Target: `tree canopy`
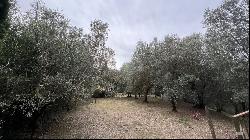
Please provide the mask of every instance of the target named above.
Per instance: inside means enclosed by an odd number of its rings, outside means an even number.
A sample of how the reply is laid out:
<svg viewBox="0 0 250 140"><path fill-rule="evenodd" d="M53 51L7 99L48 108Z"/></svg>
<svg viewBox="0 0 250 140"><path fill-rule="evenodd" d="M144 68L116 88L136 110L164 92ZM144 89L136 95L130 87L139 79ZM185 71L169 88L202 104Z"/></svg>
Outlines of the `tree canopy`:
<svg viewBox="0 0 250 140"><path fill-rule="evenodd" d="M154 38L152 42L148 42L138 41L132 60L122 67L121 72L128 77L125 83L128 89L134 92L135 96L137 91L145 94L145 101L147 101L147 96L151 91L151 94L162 94L170 100L173 106L173 111L176 111L176 105L177 101L191 99L193 104L198 107L204 107L205 104L210 105L215 105L219 111L224 105L241 103L243 110L248 106L249 92L249 62L249 5L249 1L245 0L231 0L224 1L222 5L214 9L207 9L204 13L204 26L207 30L204 35L195 33L189 36L181 38L176 35L167 35L164 40L160 41Z"/></svg>

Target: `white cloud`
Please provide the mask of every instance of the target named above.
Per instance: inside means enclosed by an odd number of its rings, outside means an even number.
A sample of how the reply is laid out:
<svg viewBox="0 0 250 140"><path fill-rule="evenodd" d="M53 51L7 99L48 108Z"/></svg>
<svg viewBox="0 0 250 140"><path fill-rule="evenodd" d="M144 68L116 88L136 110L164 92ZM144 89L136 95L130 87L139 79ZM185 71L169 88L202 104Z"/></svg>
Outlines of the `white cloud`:
<svg viewBox="0 0 250 140"><path fill-rule="evenodd" d="M117 62L117 68L120 68L123 63L129 61L131 57L137 41L141 40L146 41L151 41L155 36L161 39L168 34L175 33L182 37L192 34L194 32L205 32L202 28L202 22L204 10L209 7L213 8L220 4L222 0L208 0L210 1L192 0L187 1L185 0L69 0L44 0L45 4L52 9L57 9L62 12L65 16L71 20L71 24L79 27L83 27L85 31L88 31L89 23L95 19L99 19L109 24L110 31L107 45L115 50L116 55L115 58ZM28 9L32 0L17 0L22 10Z"/></svg>

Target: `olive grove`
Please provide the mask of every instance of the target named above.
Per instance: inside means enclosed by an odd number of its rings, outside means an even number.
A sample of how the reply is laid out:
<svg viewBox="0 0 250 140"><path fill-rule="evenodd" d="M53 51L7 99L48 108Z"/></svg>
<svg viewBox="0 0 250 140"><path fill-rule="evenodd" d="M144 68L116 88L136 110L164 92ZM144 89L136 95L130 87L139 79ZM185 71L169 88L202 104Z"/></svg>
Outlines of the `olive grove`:
<svg viewBox="0 0 250 140"><path fill-rule="evenodd" d="M32 5L32 9L26 13L21 15L15 5L15 1L10 1L5 0L10 6L8 15L5 12L5 19L1 18L1 27L7 28L1 28L0 49L0 118L1 124L0 128L2 136L10 136L14 126L19 126L22 121L25 125L28 121L32 128L36 128L38 118L45 113L45 110L59 104L59 106L65 106L69 109L74 100L78 98L88 98L95 88L96 83L100 84L105 83L105 73L108 73L114 64L113 55L114 57L114 51L105 45L108 35L108 24L98 20L93 21L90 25L90 33L86 34L82 29L70 25L68 20L60 13L45 7L41 2L36 2Z"/></svg>
<svg viewBox="0 0 250 140"><path fill-rule="evenodd" d="M163 94L168 98L172 105L173 111L177 111L177 102L181 100L187 101L193 103L195 107L204 108L205 105L214 105L218 111L222 110L223 106L234 105L236 113L247 109L249 101L249 33L249 0L228 0L215 9L207 9L204 14L204 18L203 22L206 32L204 35L197 33L181 38L176 35L167 35L161 42L155 38L150 43L139 41L134 52L131 62L124 64L120 71L127 77L126 84L126 90L134 91L135 97L139 92L144 94L144 101L147 102L147 96L149 93L158 95Z"/></svg>
<svg viewBox="0 0 250 140"><path fill-rule="evenodd" d="M136 99L143 97L143 102L149 102L148 95L154 94L168 100L174 112L178 111L178 103L183 102L192 103L194 107L203 108L207 105L215 107L219 112L232 107L234 114L249 109L249 0L225 0L221 5L214 9L206 9L204 13L203 24L206 30L204 34L196 33L183 37L173 34L166 35L162 40L155 38L150 42L138 41L130 62L124 64L119 71L115 69L114 50L106 46L109 30L109 24L96 19L90 23L90 30L87 34L84 29L71 25L69 20L59 12L46 7L41 1L34 2L31 9L25 13L20 12L14 0L0 0L0 138L11 138L19 128L31 128L31 138L36 129L42 125L41 118L49 114L51 109L63 109L68 110L72 109L77 101L93 97L104 96L112 97L116 93L126 92L130 98L133 93Z"/></svg>

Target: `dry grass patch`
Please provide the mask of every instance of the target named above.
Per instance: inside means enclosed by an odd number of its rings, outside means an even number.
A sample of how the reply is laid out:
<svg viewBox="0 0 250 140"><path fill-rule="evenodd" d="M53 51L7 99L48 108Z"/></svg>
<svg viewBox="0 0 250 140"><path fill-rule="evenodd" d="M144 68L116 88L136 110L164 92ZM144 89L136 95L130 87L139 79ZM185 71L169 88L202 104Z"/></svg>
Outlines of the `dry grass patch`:
<svg viewBox="0 0 250 140"><path fill-rule="evenodd" d="M204 111L192 108L190 104L178 104L178 112L176 113L171 111L171 105L168 104L157 98L149 98L149 103L143 103L142 99L138 99L123 97L125 98L115 98L97 99L97 103L93 103L79 107L75 110L68 113L63 117L59 123L51 125L45 134L39 136L42 138L116 138L181 138L185 139L198 138L212 138L209 129ZM218 138L234 138L235 134L233 126L230 121L220 117L215 116L213 120ZM199 120L193 118L192 116L193 112L200 112Z"/></svg>

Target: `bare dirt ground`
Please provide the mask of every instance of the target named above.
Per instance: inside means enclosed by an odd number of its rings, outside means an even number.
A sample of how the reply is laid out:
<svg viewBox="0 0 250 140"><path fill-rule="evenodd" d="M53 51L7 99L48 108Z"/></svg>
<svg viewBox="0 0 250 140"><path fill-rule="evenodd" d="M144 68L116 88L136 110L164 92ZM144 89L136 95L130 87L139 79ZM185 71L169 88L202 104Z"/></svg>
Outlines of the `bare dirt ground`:
<svg viewBox="0 0 250 140"><path fill-rule="evenodd" d="M207 123L207 119L203 110L196 110L188 104L178 104L178 112L176 113L171 111L171 106L168 104L157 98L149 97L149 103L143 103L141 99L137 100L133 98L127 98L125 97L121 98L118 97L114 98L97 99L97 102L81 106L63 115L64 117L59 118L57 122L52 123L43 133L39 134L39 138L53 138L51 139L62 138L102 139L106 138L113 139L138 139L136 138L145 139L157 138L170 139L174 138L187 139L204 139L202 138L210 139L212 138L210 132L209 127ZM213 122L215 125L215 129L217 138L235 138L235 133L232 122L217 116L213 118ZM202 114L196 119L192 116L193 112L199 112Z"/></svg>

